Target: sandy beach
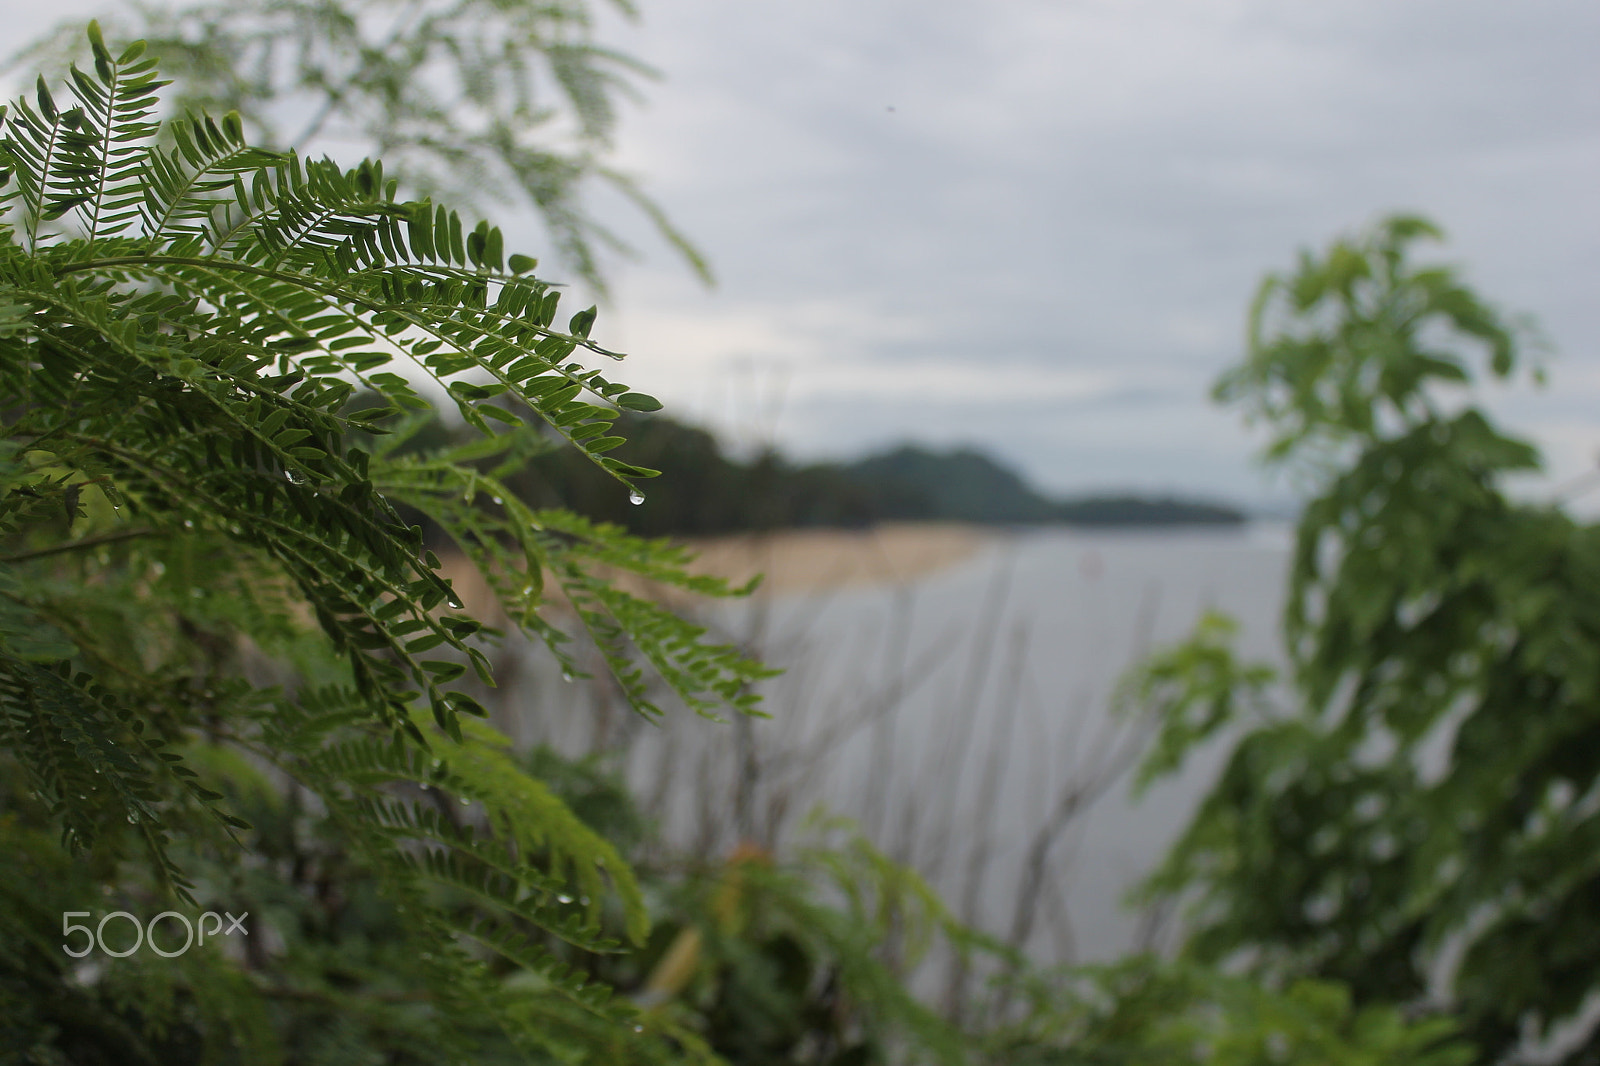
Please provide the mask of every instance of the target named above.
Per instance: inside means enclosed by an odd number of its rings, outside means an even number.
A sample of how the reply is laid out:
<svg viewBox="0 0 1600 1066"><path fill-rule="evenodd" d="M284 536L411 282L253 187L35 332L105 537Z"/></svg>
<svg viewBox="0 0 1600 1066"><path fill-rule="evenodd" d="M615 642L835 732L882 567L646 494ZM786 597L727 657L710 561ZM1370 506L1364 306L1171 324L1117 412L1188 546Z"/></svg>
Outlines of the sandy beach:
<svg viewBox="0 0 1600 1066"><path fill-rule="evenodd" d="M996 539L997 533L980 527L953 523L899 523L862 530L808 529L704 539L686 542L698 557L692 569L740 584L759 574L765 575L757 595L816 591L844 586L895 584L925 576L965 561Z"/></svg>
<svg viewBox="0 0 1600 1066"><path fill-rule="evenodd" d="M795 594L838 588L899 584L963 563L1001 535L983 527L954 523L897 523L861 530L809 529L686 540L684 544L696 555L691 571L719 577L740 586L759 574L764 576L756 596ZM471 613L481 618L503 621L503 616L478 571L461 555L451 554L444 557L442 569ZM625 589L669 604L683 601L686 594L621 574L616 582ZM546 589L553 605L560 602L559 593L553 587Z"/></svg>

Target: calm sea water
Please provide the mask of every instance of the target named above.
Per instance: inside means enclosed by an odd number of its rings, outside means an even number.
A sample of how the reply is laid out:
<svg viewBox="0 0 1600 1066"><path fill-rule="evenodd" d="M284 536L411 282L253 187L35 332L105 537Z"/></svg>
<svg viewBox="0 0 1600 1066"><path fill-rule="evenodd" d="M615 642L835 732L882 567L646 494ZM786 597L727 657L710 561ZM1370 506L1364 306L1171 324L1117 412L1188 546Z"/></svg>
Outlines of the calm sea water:
<svg viewBox="0 0 1600 1066"><path fill-rule="evenodd" d="M1114 710L1119 679L1148 652L1183 638L1206 609L1226 612L1240 622L1239 651L1251 658L1280 662L1277 629L1290 547L1287 527L1255 524L1239 530L1090 533L1036 530L1007 536L956 567L898 586L870 586L721 606L708 621L723 635L755 650L787 672L765 687L769 720L717 724L678 714L661 727L642 725L601 688L544 684L523 738L549 741L569 751L610 750L673 845L713 856L746 839L781 848L807 839L807 816L820 809L852 819L883 849L919 869L958 913L994 934L1021 938L1037 956L1061 961L1107 959L1160 936L1161 926L1123 906L1122 897L1160 858L1216 771L1218 752L1203 752L1184 772L1132 801L1126 769L1141 747L1137 716Z"/></svg>

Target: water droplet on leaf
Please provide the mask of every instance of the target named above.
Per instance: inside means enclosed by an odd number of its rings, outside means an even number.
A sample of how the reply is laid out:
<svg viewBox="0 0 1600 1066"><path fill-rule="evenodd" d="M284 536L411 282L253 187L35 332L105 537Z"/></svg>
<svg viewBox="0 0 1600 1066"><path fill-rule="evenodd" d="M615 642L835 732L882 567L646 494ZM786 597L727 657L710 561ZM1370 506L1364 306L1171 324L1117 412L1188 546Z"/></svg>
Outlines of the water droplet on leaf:
<svg viewBox="0 0 1600 1066"><path fill-rule="evenodd" d="M645 501L645 495L637 489L630 489L629 496L629 502L635 506L642 505Z"/></svg>

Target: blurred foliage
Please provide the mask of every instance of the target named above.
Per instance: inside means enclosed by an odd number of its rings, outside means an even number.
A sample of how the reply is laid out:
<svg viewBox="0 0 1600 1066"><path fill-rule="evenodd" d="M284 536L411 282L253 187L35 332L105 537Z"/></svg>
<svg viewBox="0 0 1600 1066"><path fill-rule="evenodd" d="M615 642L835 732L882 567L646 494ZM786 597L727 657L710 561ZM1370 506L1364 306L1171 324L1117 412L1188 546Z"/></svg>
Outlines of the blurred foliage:
<svg viewBox="0 0 1600 1066"><path fill-rule="evenodd" d="M657 76L647 64L595 41L596 10L585 0L209 0L188 4L136 1L100 19L115 37L145 40L176 88L167 96L170 114L239 112L255 141L270 149L320 153L336 143L381 157L404 181L407 193L483 209L489 202L533 206L542 218L562 264L600 291L604 291L603 252L631 253L627 244L593 215L584 193L598 182L632 203L703 281L710 282L709 264L632 177L608 164L621 99L638 99L638 83ZM11 58L10 68L56 67L83 56L82 20L72 20ZM626 19L637 16L631 0L611 0L610 6Z"/></svg>
<svg viewBox="0 0 1600 1066"><path fill-rule="evenodd" d="M1503 489L1508 476L1539 469L1536 449L1503 433L1471 400L1475 361L1503 379L1522 368L1519 333L1445 267L1414 264L1413 246L1440 234L1421 219L1398 217L1302 261L1293 274L1268 278L1254 306L1249 359L1217 388L1269 429L1271 459L1292 464L1320 487L1300 521L1285 627L1295 704L1283 710L1268 672L1239 664L1213 621L1187 646L1155 662L1142 680L1166 721L1148 770L1169 771L1192 745L1221 732L1232 749L1221 778L1149 889L1196 898L1189 955L1200 961L1238 960L1266 979L1325 978L1345 982L1360 1001L1451 1012L1488 1063L1517 1059L1526 1032L1541 1041L1600 995L1600 529L1550 504L1513 500ZM1600 1061L1600 1031L1589 1025L1570 1047L1548 1049L1570 1066Z"/></svg>
<svg viewBox="0 0 1600 1066"><path fill-rule="evenodd" d="M730 1062L758 1066L805 1063L826 1066L897 1061L940 1063L968 1062L968 1037L911 994L905 978L938 936L964 946L978 939L949 918L941 903L913 872L887 859L847 825L836 823L811 847L783 860L747 844L712 869L694 870L666 888L672 917L658 926L657 937L641 957L649 966L636 998L644 1004L685 1008L710 1047Z"/></svg>
<svg viewBox="0 0 1600 1066"><path fill-rule="evenodd" d="M1335 982L1297 980L1281 991L1193 964L1166 964L1140 956L1110 966L1079 968L1059 974L1026 975L1018 991L1029 1007L1022 1020L990 1037L992 1062L1029 1066L1270 1066L1299 1063L1308 1066L1464 1066L1474 1060L1472 1049L1455 1038L1450 1019L1413 1020L1393 1005L1356 1006L1347 987Z"/></svg>

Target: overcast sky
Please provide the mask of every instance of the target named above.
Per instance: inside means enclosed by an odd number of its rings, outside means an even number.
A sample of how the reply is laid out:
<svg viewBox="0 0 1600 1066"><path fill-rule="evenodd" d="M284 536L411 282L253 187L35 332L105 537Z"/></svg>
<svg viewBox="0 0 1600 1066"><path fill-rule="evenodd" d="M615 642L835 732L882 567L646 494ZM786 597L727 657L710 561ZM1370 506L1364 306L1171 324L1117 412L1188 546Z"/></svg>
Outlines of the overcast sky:
<svg viewBox="0 0 1600 1066"><path fill-rule="evenodd" d="M900 440L983 446L1057 492L1123 486L1218 494L1252 502L1281 495L1252 463L1253 438L1205 398L1210 381L1239 354L1245 305L1264 270L1291 265L1295 252L1399 208L1429 214L1452 234L1444 254L1501 307L1535 316L1553 347L1549 388L1499 395L1495 407L1548 448L1556 483L1594 466L1600 438L1600 3L1550 0L1274 0L807 0L643 0L639 23L606 23L603 37L665 73L623 123L619 157L711 257L720 284L707 292L619 205L601 205L646 251L643 261L616 265L615 305L603 313L595 335L633 352L625 380L661 395L675 413L718 426L744 446L772 440L798 456L847 456ZM18 37L37 9L3 0Z"/></svg>

